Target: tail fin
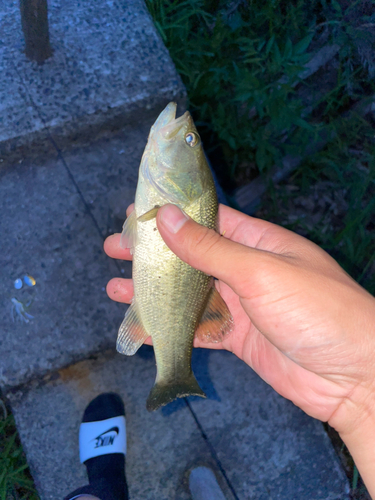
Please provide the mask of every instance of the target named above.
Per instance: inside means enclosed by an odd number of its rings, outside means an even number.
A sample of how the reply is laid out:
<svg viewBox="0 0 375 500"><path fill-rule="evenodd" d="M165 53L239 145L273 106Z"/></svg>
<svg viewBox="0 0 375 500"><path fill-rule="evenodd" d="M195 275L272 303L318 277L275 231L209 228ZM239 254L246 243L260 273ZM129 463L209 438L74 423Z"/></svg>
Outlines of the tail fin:
<svg viewBox="0 0 375 500"><path fill-rule="evenodd" d="M186 397L190 395L198 396L206 398L206 394L200 388L192 372L189 377L184 380L168 383L156 382L149 395L147 400L146 407L148 411L154 411L178 398Z"/></svg>

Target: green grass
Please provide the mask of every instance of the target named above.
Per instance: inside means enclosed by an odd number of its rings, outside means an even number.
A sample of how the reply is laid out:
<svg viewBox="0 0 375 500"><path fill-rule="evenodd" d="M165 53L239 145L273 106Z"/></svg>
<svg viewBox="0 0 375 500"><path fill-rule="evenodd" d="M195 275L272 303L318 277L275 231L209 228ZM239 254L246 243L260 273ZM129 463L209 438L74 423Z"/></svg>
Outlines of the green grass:
<svg viewBox="0 0 375 500"><path fill-rule="evenodd" d="M310 131L311 127L301 117L301 104L294 94L293 85L298 79L298 74L309 59L307 48L314 35L311 13L307 2L300 0L283 7L284 3L273 1L252 3L252 8L241 8L227 15L228 9L215 9L216 2L205 2L201 0L193 0L182 2L174 0L170 2L157 0L147 2L156 25L188 90L189 104L198 125L206 139L213 135L215 140L208 139L214 149L218 142L224 152L232 178L242 161L252 162L262 171L270 167L276 158L280 158L285 149L279 139L296 127ZM257 114L256 119L249 119L249 113L253 113L254 107ZM279 85L278 80L285 75L286 82Z"/></svg>
<svg viewBox="0 0 375 500"><path fill-rule="evenodd" d="M339 228L334 228L334 234L323 232L326 225L324 219L305 234L335 256L341 265L370 292L375 293L374 259L375 245L371 233L375 216L374 195L374 137L371 124L352 113L349 118L339 118L357 102L375 93L375 62L363 56L368 43L365 26L374 22L375 16L358 10L360 1L352 2L345 11L336 0L296 0L287 3L279 0L216 1L206 0L146 0L149 10L187 89L190 109L203 138L206 150L218 172L222 185L229 191L261 174L265 176L287 154L301 154L309 144L321 136L334 137L323 150L305 161L293 178L300 188L323 179L330 179L337 189L345 186L348 207ZM301 81L298 75L315 50L322 44L335 43L341 47L335 64L325 68L305 81ZM282 200L282 192L271 187L263 205L263 215L273 218ZM351 149L360 150L360 159L350 153ZM363 47L360 56L357 46Z"/></svg>
<svg viewBox="0 0 375 500"><path fill-rule="evenodd" d="M0 410L0 500L38 500L32 479L28 470L26 459L21 446L13 417L11 414L4 418L2 407Z"/></svg>
<svg viewBox="0 0 375 500"><path fill-rule="evenodd" d="M319 181L330 182L331 190L337 193L342 193L342 200L346 207L335 217L332 213L332 207L328 207L317 222L313 225L307 225L302 217L291 223L284 223L284 226L301 233L308 237L333 255L350 275L373 294L375 293L375 240L374 236L375 224L375 149L373 130L366 121L358 116L349 121L341 120L336 129L337 137L322 151L316 154L300 166L285 184L292 184L298 188L294 193L299 196L308 196L312 186ZM287 198L291 196L286 185L282 185L265 197L264 203L269 203L264 213L273 221L281 223L285 213L282 207L287 205Z"/></svg>
<svg viewBox="0 0 375 500"><path fill-rule="evenodd" d="M217 139L210 146L219 145L223 149L232 177L241 166L241 162L252 164L257 171L266 171L286 153L296 149L309 142L314 134L358 97L364 95L364 86L371 80L356 59L351 42L351 31L344 21L344 16L334 1L336 8L324 6L324 2L300 0L286 3L281 1L215 2L200 0L190 0L184 1L148 0L147 4L157 27L187 88L190 107L201 129L206 136L210 133ZM311 56L310 45L321 36L327 21L329 15L333 24L326 42L338 42L342 47L335 85L316 99L307 117L301 117L304 106L294 86L300 81L298 75ZM229 7L234 4L238 4L234 11ZM318 111L320 116L318 121L314 116Z"/></svg>

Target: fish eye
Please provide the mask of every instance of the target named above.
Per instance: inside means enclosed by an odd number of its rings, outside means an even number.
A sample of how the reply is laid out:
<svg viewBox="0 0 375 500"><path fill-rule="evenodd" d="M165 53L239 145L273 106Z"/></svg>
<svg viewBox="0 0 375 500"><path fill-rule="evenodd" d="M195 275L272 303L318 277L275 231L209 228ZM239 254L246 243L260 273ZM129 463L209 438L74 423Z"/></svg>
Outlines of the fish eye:
<svg viewBox="0 0 375 500"><path fill-rule="evenodd" d="M193 147L197 144L199 140L199 136L197 134L193 132L190 132L186 134L185 139L186 143L190 146Z"/></svg>

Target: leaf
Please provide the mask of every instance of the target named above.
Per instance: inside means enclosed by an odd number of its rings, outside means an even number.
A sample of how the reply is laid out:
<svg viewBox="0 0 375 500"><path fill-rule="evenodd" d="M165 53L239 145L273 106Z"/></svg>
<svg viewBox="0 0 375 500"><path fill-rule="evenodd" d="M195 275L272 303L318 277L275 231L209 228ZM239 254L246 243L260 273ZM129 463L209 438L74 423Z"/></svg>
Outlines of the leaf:
<svg viewBox="0 0 375 500"><path fill-rule="evenodd" d="M296 125L307 130L312 131L314 130L314 127L306 121L300 117L297 117L293 120Z"/></svg>
<svg viewBox="0 0 375 500"><path fill-rule="evenodd" d="M282 62L282 59L280 51L277 43L275 43L274 46L274 51L275 61L278 66L280 66Z"/></svg>
<svg viewBox="0 0 375 500"><path fill-rule="evenodd" d="M293 48L292 43L289 37L285 45L284 52L284 59L289 59L291 56L293 52Z"/></svg>
<svg viewBox="0 0 375 500"><path fill-rule="evenodd" d="M265 51L266 55L267 56L268 56L273 44L275 40L275 35L272 35L268 42L267 43Z"/></svg>
<svg viewBox="0 0 375 500"><path fill-rule="evenodd" d="M259 143L258 142L258 146L256 150L255 157L256 162L260 172L264 171L266 166L267 159L266 156L265 145L263 141Z"/></svg>
<svg viewBox="0 0 375 500"><path fill-rule="evenodd" d="M167 44L167 38L165 34L163 29L160 24L156 19L155 21L154 21L159 33L162 38L165 44L166 42Z"/></svg>
<svg viewBox="0 0 375 500"><path fill-rule="evenodd" d="M201 78L204 76L205 72L201 72L203 73L198 74L193 83L192 84L192 88L196 89Z"/></svg>
<svg viewBox="0 0 375 500"><path fill-rule="evenodd" d="M342 15L342 9L340 5L336 0L332 0L332 5L335 10L341 15Z"/></svg>
<svg viewBox="0 0 375 500"><path fill-rule="evenodd" d="M241 76L240 75L240 71L238 66L235 61L232 61L232 64L237 77Z"/></svg>
<svg viewBox="0 0 375 500"><path fill-rule="evenodd" d="M257 51L260 52L266 43L266 41L264 40L260 40L257 48Z"/></svg>
<svg viewBox="0 0 375 500"><path fill-rule="evenodd" d="M309 34L295 45L293 50L294 54L300 55L301 54L305 52L310 44L313 38L314 34Z"/></svg>
<svg viewBox="0 0 375 500"><path fill-rule="evenodd" d="M226 20L227 24L233 32L234 31L235 31L243 26L243 24L244 24L241 16L239 12L237 11L231 16Z"/></svg>
<svg viewBox="0 0 375 500"><path fill-rule="evenodd" d="M237 149L236 142L233 136L227 135L227 137L226 138L229 145L231 149L235 150Z"/></svg>

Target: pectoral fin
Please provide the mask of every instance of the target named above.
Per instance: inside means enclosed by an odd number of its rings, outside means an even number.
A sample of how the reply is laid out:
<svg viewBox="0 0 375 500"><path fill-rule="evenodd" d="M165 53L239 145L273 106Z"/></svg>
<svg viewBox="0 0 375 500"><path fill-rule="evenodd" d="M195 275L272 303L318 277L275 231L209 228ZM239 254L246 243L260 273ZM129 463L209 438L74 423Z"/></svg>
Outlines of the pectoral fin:
<svg viewBox="0 0 375 500"><path fill-rule="evenodd" d="M216 289L214 284L209 293L207 305L195 334L197 338L203 342L209 343L210 342L218 342L222 341L225 335L230 332L233 325L233 319L229 310L226 304Z"/></svg>
<svg viewBox="0 0 375 500"><path fill-rule="evenodd" d="M157 213L160 208L160 206L155 206L154 208L148 211L137 218L137 221L140 222L145 222L153 219L156 218Z"/></svg>
<svg viewBox="0 0 375 500"><path fill-rule="evenodd" d="M137 218L134 210L127 218L124 223L120 241L120 247L125 248L134 249L134 248L138 242L137 223Z"/></svg>
<svg viewBox="0 0 375 500"><path fill-rule="evenodd" d="M126 312L125 317L119 329L116 348L118 352L129 356L135 354L140 347L149 335L145 330L139 316L136 303L133 303Z"/></svg>

